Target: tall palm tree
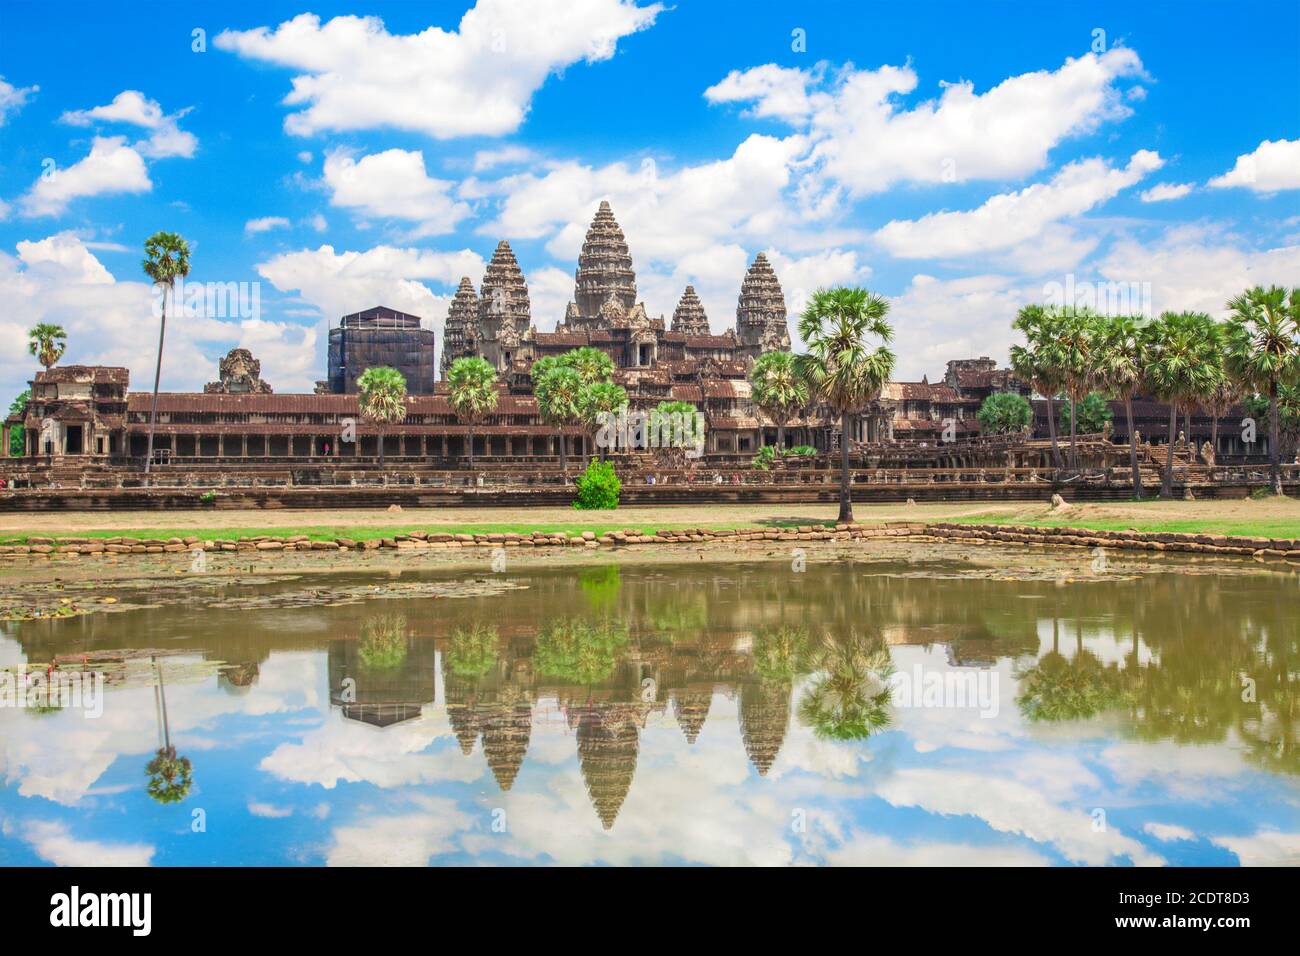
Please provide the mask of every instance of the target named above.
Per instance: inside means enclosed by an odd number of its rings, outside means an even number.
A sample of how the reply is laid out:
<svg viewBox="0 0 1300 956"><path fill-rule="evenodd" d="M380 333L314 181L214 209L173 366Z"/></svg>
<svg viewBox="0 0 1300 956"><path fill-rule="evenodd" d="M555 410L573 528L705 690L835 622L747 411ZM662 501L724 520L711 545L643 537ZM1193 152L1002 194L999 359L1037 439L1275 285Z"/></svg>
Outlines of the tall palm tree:
<svg viewBox="0 0 1300 956"><path fill-rule="evenodd" d="M612 381L615 367L612 358L602 350L592 347L582 347L570 351L559 357L560 364L574 369L579 375L584 390L594 385ZM584 435L582 452L585 464L589 457L588 443ZM580 402L578 421L582 420L582 402Z"/></svg>
<svg viewBox="0 0 1300 956"><path fill-rule="evenodd" d="M144 244L145 258L142 264L144 271L161 293L160 332L146 452L145 473L150 472L153 447L165 330L167 298L174 289L176 280L188 276L190 269L190 251L187 241L178 233L160 231L149 237Z"/></svg>
<svg viewBox="0 0 1300 956"><path fill-rule="evenodd" d="M565 427L574 423L578 418L582 389L581 377L575 369L559 364L558 358L547 356L534 363L532 373L534 393L542 420L557 429L560 460L562 475L567 475L567 461Z"/></svg>
<svg viewBox="0 0 1300 956"><path fill-rule="evenodd" d="M49 323L37 323L29 332L29 353L43 365L47 371L61 359L66 349L66 333L62 326Z"/></svg>
<svg viewBox="0 0 1300 956"><path fill-rule="evenodd" d="M178 755L171 742L164 681L160 663L155 656L152 660L156 673L155 694L156 711L159 727L160 747L144 769L150 778L147 790L150 797L162 804L179 802L187 796L192 786L192 765L188 758Z"/></svg>
<svg viewBox="0 0 1300 956"><path fill-rule="evenodd" d="M1078 470L1077 431L1077 405L1086 398L1095 384L1092 373L1091 351L1094 339L1093 330L1097 316L1088 309L1071 307L1051 310L1054 319L1047 324L1046 350L1049 362L1056 367L1066 394L1070 402L1070 467Z"/></svg>
<svg viewBox="0 0 1300 956"><path fill-rule="evenodd" d="M379 460L382 469L385 460L384 445L386 425L401 423L407 416L406 398L407 390L405 379L399 371L389 366L373 366L366 369L357 380L360 411L363 419L377 427Z"/></svg>
<svg viewBox="0 0 1300 956"><path fill-rule="evenodd" d="M1172 498L1173 460L1178 411L1207 392L1218 347L1214 320L1204 313L1186 312L1177 313L1167 312L1147 328L1147 345L1148 355L1147 376L1150 387L1156 396L1170 405L1167 459L1161 494L1165 498Z"/></svg>
<svg viewBox="0 0 1300 956"><path fill-rule="evenodd" d="M1134 497L1141 499L1143 492L1134 434L1132 398L1144 385L1146 358L1146 339L1143 334L1144 321L1130 316L1114 315L1100 318L1095 327L1096 339L1091 354L1094 378L1105 390L1124 403L1129 439L1130 460Z"/></svg>
<svg viewBox="0 0 1300 956"><path fill-rule="evenodd" d="M495 409L498 399L496 370L484 359L478 356L459 358L452 363L447 376L450 388L449 401L459 420L468 425L468 453L469 467L473 469L473 452L474 426Z"/></svg>
<svg viewBox="0 0 1300 956"><path fill-rule="evenodd" d="M589 433L594 435L608 418L628 405L628 394L622 386L610 381L600 381L586 386L580 391L579 410L581 419ZM608 447L601 447L599 457L602 463L607 460Z"/></svg>
<svg viewBox="0 0 1300 956"><path fill-rule="evenodd" d="M794 357L790 352L774 351L762 354L755 362L750 375L753 401L777 426L777 451L784 451L785 445L784 436L786 423L809 403L808 385L798 373Z"/></svg>
<svg viewBox="0 0 1300 956"><path fill-rule="evenodd" d="M1269 403L1270 485L1274 494L1282 495L1278 397L1280 385L1295 380L1300 372L1300 343L1296 340L1300 329L1300 288L1287 289L1275 285L1267 289L1257 286L1228 301L1230 316L1227 334L1229 371L1236 379L1252 389L1267 395Z"/></svg>
<svg viewBox="0 0 1300 956"><path fill-rule="evenodd" d="M1027 305L1021 309L1012 326L1026 337L1026 345L1013 345L1010 350L1011 365L1014 374L1045 398L1048 425L1054 468L1061 469L1062 462L1057 435L1053 399L1062 386L1059 370L1051 363L1046 343L1053 315L1042 305Z"/></svg>
<svg viewBox="0 0 1300 956"><path fill-rule="evenodd" d="M886 345L892 338L893 328L886 320L889 302L880 295L858 287L837 287L830 289L819 289L813 294L800 318L799 329L808 351L795 359L799 375L808 385L810 395L830 406L841 419L841 471L839 523L853 522L849 471L850 417L878 397L893 371L896 356ZM867 337L879 339L881 344L872 349Z"/></svg>

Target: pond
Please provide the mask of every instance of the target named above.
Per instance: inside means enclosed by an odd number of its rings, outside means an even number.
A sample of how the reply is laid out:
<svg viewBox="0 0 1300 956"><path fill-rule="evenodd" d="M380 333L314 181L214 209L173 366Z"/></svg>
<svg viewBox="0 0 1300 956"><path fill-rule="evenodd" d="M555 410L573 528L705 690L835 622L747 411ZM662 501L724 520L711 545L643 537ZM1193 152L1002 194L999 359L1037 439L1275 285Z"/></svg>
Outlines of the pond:
<svg viewBox="0 0 1300 956"><path fill-rule="evenodd" d="M1299 649L1296 574L1242 565L1053 569L1036 556L1002 570L947 550L896 551L858 560L674 563L330 575L210 581L203 590L169 591L166 581L118 584L101 614L0 624L0 662L8 695L0 717L0 863L211 865L681 864L1208 865L1295 863L1300 856L1300 753L1296 740ZM52 661L63 677L32 697Z"/></svg>

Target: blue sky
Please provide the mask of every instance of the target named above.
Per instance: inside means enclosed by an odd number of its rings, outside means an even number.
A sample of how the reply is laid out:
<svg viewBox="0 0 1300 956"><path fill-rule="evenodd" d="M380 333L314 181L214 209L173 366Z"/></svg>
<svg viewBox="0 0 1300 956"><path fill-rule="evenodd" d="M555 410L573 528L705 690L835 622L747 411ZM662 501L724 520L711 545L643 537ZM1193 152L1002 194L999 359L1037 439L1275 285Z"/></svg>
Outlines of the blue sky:
<svg viewBox="0 0 1300 956"><path fill-rule="evenodd" d="M1004 361L1015 309L1068 281L1136 284L1142 309L1219 309L1246 284L1300 282L1300 98L1299 7L1294 3L712 4L688 1L669 7L625 0L482 0L472 11L464 4L153 4L144 18L90 4L8 3L0 14L0 292L4 297L0 390L15 394L32 374L24 331L37 321L60 321L71 336L66 361L130 365L136 388L150 385L157 324L139 266L141 242L156 229L179 230L194 246L194 282L258 283L256 304L169 322L163 388L192 389L215 377L217 358L235 344L252 348L277 391L308 390L324 373L324 332L339 316L380 302L420 314L440 335L447 302L462 274L477 282L498 238L509 238L526 272L538 327L552 328L570 297L577 246L600 199L609 199L629 238L641 294L651 314L669 316L687 282L699 289L715 332L731 326L742 272L759 250L772 257L793 309L819 284L858 282L891 297L902 379L941 374L945 359L986 353Z"/></svg>

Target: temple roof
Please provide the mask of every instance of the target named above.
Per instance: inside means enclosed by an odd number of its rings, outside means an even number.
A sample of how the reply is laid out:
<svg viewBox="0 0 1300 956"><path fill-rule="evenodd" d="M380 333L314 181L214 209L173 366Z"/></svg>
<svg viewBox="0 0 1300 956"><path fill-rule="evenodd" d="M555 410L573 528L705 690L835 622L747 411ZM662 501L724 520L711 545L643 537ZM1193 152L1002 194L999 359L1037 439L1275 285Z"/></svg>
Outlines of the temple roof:
<svg viewBox="0 0 1300 956"><path fill-rule="evenodd" d="M526 281L516 258L508 242L504 239L499 242L487 267L480 287L479 304L479 317L507 318L522 331L527 328L530 317L530 303Z"/></svg>
<svg viewBox="0 0 1300 956"><path fill-rule="evenodd" d="M673 332L678 332L693 336L710 336L710 329L706 313L693 285L687 285L674 311L671 328Z"/></svg>
<svg viewBox="0 0 1300 956"><path fill-rule="evenodd" d="M636 301L635 275L629 250L623 231L615 219L608 201L602 201L588 230L580 252L575 278L575 302L584 317L596 317L608 298L612 296L624 310L632 309Z"/></svg>

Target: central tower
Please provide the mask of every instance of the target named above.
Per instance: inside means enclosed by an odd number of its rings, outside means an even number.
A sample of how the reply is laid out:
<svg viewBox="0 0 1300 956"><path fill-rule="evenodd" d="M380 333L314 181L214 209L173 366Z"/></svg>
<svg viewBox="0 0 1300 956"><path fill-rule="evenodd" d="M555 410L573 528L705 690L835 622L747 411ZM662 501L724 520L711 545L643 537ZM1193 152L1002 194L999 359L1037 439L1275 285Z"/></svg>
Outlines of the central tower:
<svg viewBox="0 0 1300 956"><path fill-rule="evenodd" d="M575 277L575 295L565 320L567 326L573 329L602 327L601 312L611 298L622 313L630 313L636 305L636 281L628 245L607 201L602 201L588 230L580 252ZM607 317L611 310L606 308Z"/></svg>

